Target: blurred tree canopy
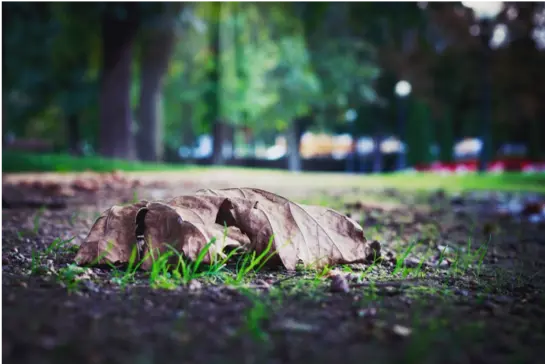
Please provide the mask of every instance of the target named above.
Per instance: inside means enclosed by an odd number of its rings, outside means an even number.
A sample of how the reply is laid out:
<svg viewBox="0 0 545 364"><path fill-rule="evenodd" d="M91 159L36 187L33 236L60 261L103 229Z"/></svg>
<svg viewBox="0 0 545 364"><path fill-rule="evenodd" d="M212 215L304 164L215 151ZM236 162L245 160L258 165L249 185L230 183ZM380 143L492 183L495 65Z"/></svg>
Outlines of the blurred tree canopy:
<svg viewBox="0 0 545 364"><path fill-rule="evenodd" d="M439 143L441 159L450 160L453 141L463 136L479 136L480 111L479 56L481 44L472 33L476 25L470 11L458 3L159 3L7 3L3 6L3 137L8 131L20 137L41 137L53 141L59 148L79 152L90 149L105 156L159 161L164 150L194 145L197 135L214 135L214 162L223 163L242 136L249 143L277 132L287 134L291 169L299 169L298 146L303 130L310 129L381 137L397 133L394 85L401 79L411 82L408 128L409 160L414 164L431 161L430 145ZM493 112L492 133L496 148L501 141L526 143L534 157L543 153L544 88L545 12L544 4L507 2L494 24L491 57ZM353 124L346 123L346 111L355 110L358 116Z"/></svg>

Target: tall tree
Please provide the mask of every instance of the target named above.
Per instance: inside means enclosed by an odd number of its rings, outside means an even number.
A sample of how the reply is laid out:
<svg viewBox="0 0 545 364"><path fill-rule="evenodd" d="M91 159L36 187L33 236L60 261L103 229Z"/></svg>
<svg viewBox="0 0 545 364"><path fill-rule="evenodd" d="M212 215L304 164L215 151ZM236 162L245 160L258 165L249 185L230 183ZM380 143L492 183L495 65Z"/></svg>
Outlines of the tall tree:
<svg viewBox="0 0 545 364"><path fill-rule="evenodd" d="M210 51L211 55L208 67L208 89L205 95L205 101L207 104L207 111L206 119L212 124L213 144L213 153L212 157L213 163L219 165L224 164L225 161L223 152L223 148L225 136L225 124L221 117L221 91L220 79L221 59L220 55L221 49L220 33L221 25L221 16L223 3L210 3L209 25L210 43Z"/></svg>
<svg viewBox="0 0 545 364"><path fill-rule="evenodd" d="M141 28L140 49L140 92L138 112L137 150L139 159L147 161L156 161L162 158L163 148L163 81L176 41L177 19L182 8L182 3L175 2L173 3L160 3L157 15L148 20Z"/></svg>
<svg viewBox="0 0 545 364"><path fill-rule="evenodd" d="M102 61L100 77L99 103L100 107L100 141L99 150L101 155L108 157L122 158L129 159L134 158L133 121L130 96L131 80L131 67L133 59L133 50L135 40L140 23L140 14L139 3L117 3L106 6L101 18L102 56Z"/></svg>

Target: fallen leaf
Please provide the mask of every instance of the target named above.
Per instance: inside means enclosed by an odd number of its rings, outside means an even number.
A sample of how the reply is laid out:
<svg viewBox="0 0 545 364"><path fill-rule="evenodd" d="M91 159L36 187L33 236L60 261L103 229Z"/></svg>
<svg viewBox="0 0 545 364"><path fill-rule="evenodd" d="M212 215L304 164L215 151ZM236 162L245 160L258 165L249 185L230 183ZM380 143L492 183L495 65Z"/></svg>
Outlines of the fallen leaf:
<svg viewBox="0 0 545 364"><path fill-rule="evenodd" d="M77 264L88 264L105 255L101 261L126 263L139 235L143 244L139 249L141 259L146 258L142 265L143 270L152 266L152 256L157 250L162 253L169 249L167 243L191 260L195 259L207 244L215 239L202 263L210 263L214 257L223 254L226 247L238 247L260 254L270 247L271 265L280 263L289 270L293 270L298 262L318 268L328 265L361 263L380 255L380 245L377 241L368 245L361 226L351 219L332 209L316 206L300 205L280 196L263 190L247 188L218 190L202 190L191 196L180 196L167 201L142 202L124 207L115 206L104 212L95 223L76 257ZM109 252L104 252L109 242L114 246Z"/></svg>
<svg viewBox="0 0 545 364"><path fill-rule="evenodd" d="M210 195L227 197L223 211L218 218L228 220L237 225L252 241L252 250L259 252L264 250L273 235L273 248L277 253L283 265L289 270L294 270L299 259L305 265L311 265L319 269L327 265L361 263L365 262L370 251L361 226L357 222L334 210L319 206L301 205L273 193L258 189L244 188L235 188L220 190L199 190L196 195Z"/></svg>
<svg viewBox="0 0 545 364"><path fill-rule="evenodd" d="M75 258L75 262L80 265L91 264L105 264L106 262L115 263L119 262L121 263L128 262L135 242L135 237L134 232L136 215L140 208L144 207L148 201L141 201L140 203L128 206L114 206L104 212L97 218L84 242L81 245Z"/></svg>
<svg viewBox="0 0 545 364"><path fill-rule="evenodd" d="M144 226L145 246L142 255L145 259L142 265L142 269L149 269L153 264L154 253L158 251L159 254L165 253L170 249L168 245L183 253L183 255L191 260L196 260L202 249L215 237L216 243L211 245L203 260L204 264L210 264L218 257L223 257L223 249L227 247L236 247L249 243L249 239L245 236L235 227L226 228L214 222L214 204L206 200L200 200L200 210L188 208L182 204L185 203L191 206L193 201L189 198L185 200L173 200L168 204L157 202L152 202L140 209L140 213L145 212ZM156 250L148 255L152 249Z"/></svg>

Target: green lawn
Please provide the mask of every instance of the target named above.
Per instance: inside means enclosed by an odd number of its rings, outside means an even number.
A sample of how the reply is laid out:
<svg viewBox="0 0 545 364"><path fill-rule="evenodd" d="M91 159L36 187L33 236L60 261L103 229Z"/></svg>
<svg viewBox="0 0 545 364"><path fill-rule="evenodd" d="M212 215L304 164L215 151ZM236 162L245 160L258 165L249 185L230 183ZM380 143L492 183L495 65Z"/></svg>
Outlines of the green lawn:
<svg viewBox="0 0 545 364"><path fill-rule="evenodd" d="M97 157L82 157L80 158L65 154L39 154L9 151L3 151L2 156L2 172L78 172L88 170L103 172L107 172L116 170L133 171L179 170L189 168L187 165L173 164L143 163L139 162L122 160L108 159Z"/></svg>
<svg viewBox="0 0 545 364"><path fill-rule="evenodd" d="M366 183L370 185L381 186L401 189L416 190L444 189L450 191L473 190L523 191L529 191L545 193L545 174L526 175L521 173L513 172L498 175L490 174L482 175L476 174L443 176L432 173L404 174L395 174L366 177Z"/></svg>
<svg viewBox="0 0 545 364"><path fill-rule="evenodd" d="M254 168L228 167L201 167L193 165L153 163L147 163L105 159L98 157L89 157L79 158L62 154L36 154L5 151L2 156L2 169L3 173L30 172L78 172L88 170L104 172L116 170L129 171L153 171L160 172L191 171L195 173L210 173L216 171L224 171L247 178L258 177L266 173L272 178L277 178L287 184L294 183L309 183L313 185L319 184L325 187L334 186L362 186L372 188L395 188L405 190L428 190L441 188L450 191L473 190L530 191L545 193L545 174L526 175L521 173L506 173L499 175L488 174L484 175L475 174L442 176L430 173L401 174L395 173L376 175L352 175L336 173L310 172L295 174L286 171Z"/></svg>

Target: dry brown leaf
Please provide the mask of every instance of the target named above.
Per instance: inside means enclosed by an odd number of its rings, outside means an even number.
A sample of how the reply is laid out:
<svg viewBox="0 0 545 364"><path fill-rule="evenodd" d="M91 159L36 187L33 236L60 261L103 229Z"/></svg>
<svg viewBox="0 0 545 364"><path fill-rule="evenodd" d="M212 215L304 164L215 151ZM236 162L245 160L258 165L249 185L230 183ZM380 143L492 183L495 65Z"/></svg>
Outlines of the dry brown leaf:
<svg viewBox="0 0 545 364"><path fill-rule="evenodd" d="M285 198L264 190L249 188L235 188L219 190L199 190L196 195L209 195L225 197L229 198L230 204L227 209L231 213L226 216L226 220L231 220L252 240L252 249L261 252L267 245L272 234L274 237L273 248L286 268L290 270L295 269L296 265L299 260L305 265L310 265L320 268L327 265L361 263L366 260L367 246L362 227L353 220L331 209L319 206L300 205Z"/></svg>
<svg viewBox="0 0 545 364"><path fill-rule="evenodd" d="M122 263L128 262L135 243L135 219L138 211L147 204L146 200L126 207L119 206L114 206L104 212L98 217L85 240L82 244L75 258L76 263L81 265L88 264Z"/></svg>
<svg viewBox="0 0 545 364"><path fill-rule="evenodd" d="M192 210L182 207L156 202L152 202L140 210L146 210L146 214L144 219L146 246L142 253L145 259L142 265L143 269L152 268L154 253L162 254L169 250L167 244L184 254L188 259L195 260L206 244L215 238L216 242L212 244L203 260L204 264L209 264L217 257L223 255L223 249L227 247L236 247L249 243L249 239L238 231L237 227L230 227L226 229L222 226L209 219L203 219ZM148 254L153 249L152 254Z"/></svg>
<svg viewBox="0 0 545 364"><path fill-rule="evenodd" d="M114 243L114 249L103 258L111 262L127 262L136 241L136 230L146 238L141 257L148 256L142 267L149 270L152 263L150 251L165 252L168 248L165 243L169 244L190 259L195 259L203 248L212 238L216 238L203 262L209 264L215 255L221 255L226 247L243 247L247 250L262 253L272 243L271 253L277 253L277 260L271 259L271 264L281 263L288 269L293 270L299 261L318 268L328 265L358 263L366 261L370 253L377 254L377 247L367 244L361 226L351 219L331 209L317 206L300 205L267 191L248 188L219 190L200 190L193 196L179 196L169 201L153 202L144 202L126 207L113 206L98 219L75 259L81 264L93 262L105 251L108 240Z"/></svg>
<svg viewBox="0 0 545 364"><path fill-rule="evenodd" d="M142 268L149 269L153 263L153 258L169 250L168 245L183 253L187 258L195 260L204 246L214 237L217 242L211 246L208 253L203 259L203 263L209 264L215 256L223 254L223 249L227 247L235 247L243 245L249 245L250 240L235 227L225 227L215 223L218 212L219 206L225 199L213 197L180 196L167 202L149 202L145 201L125 207L114 206L103 213L94 224L88 236L82 244L75 259L78 264L103 263L127 263L137 240L137 215L143 216L143 234L145 246L139 249L139 258L143 259Z"/></svg>

